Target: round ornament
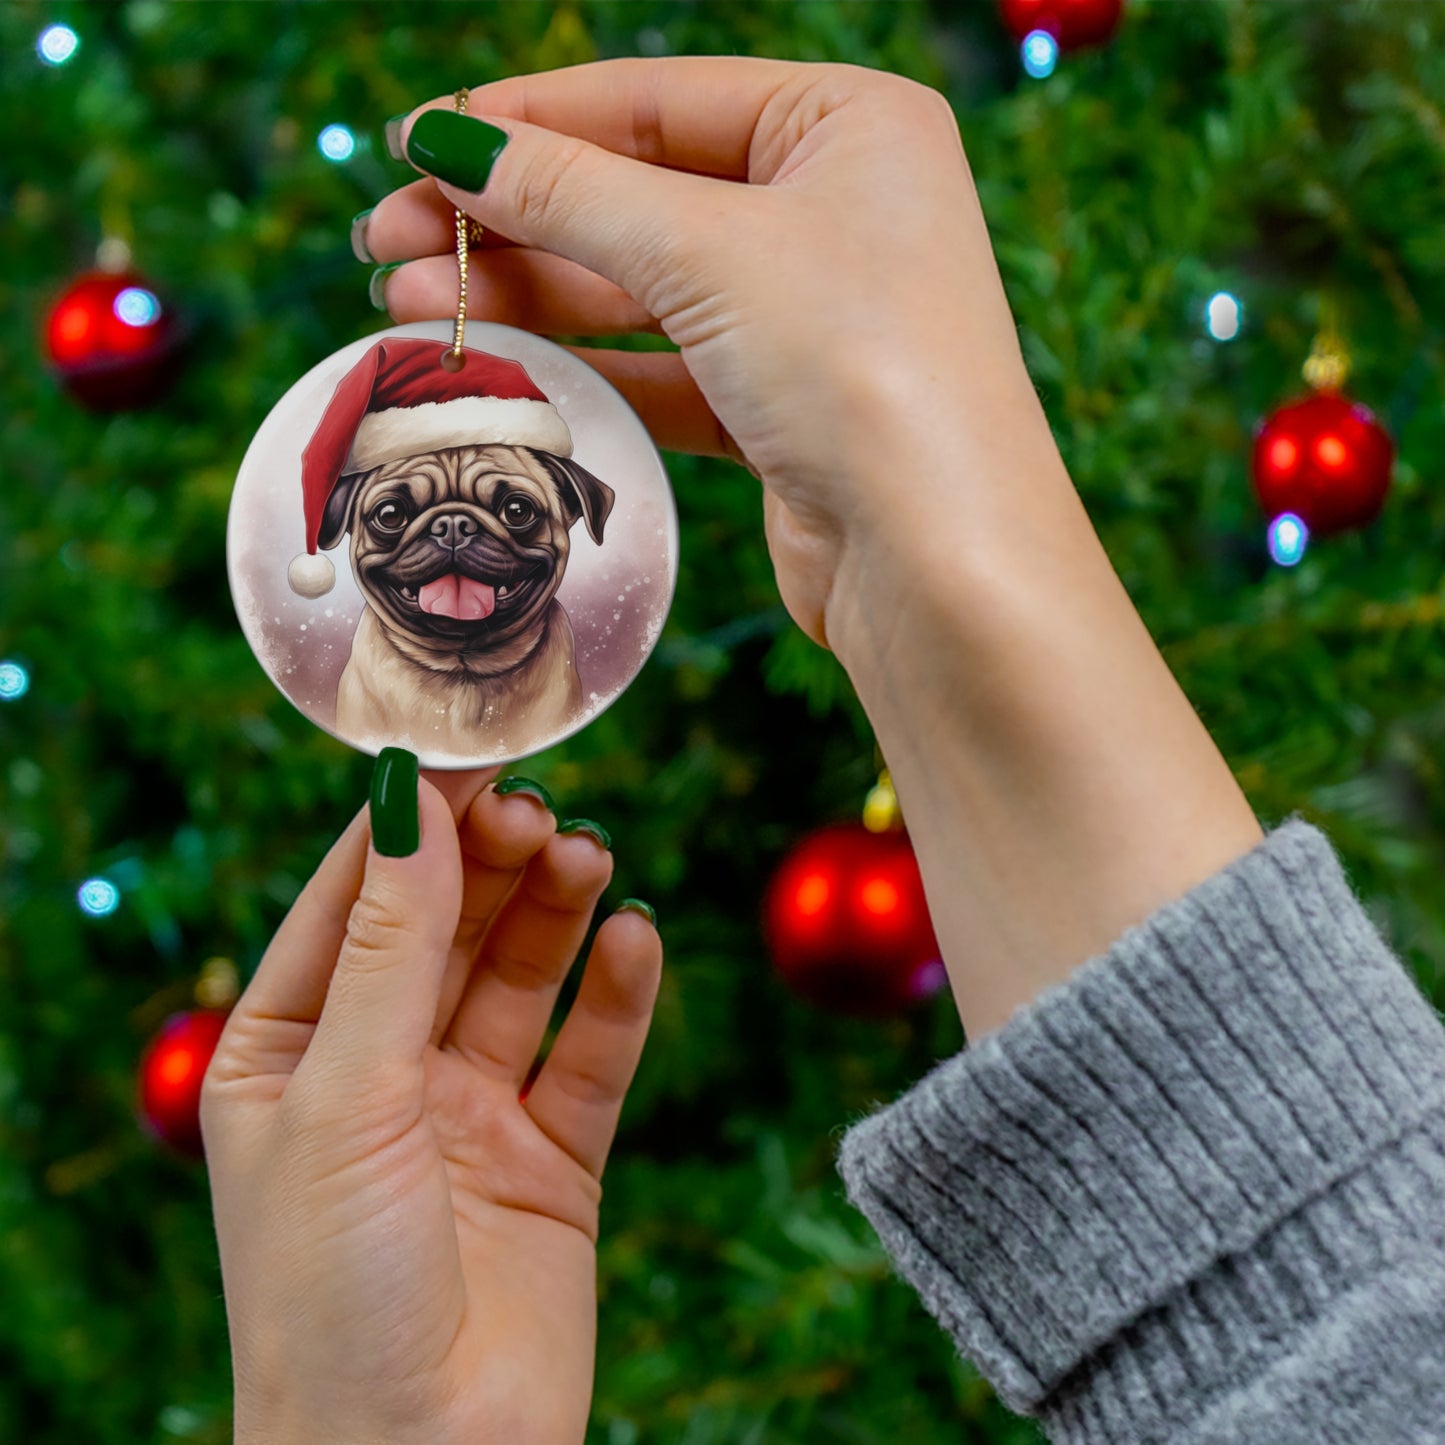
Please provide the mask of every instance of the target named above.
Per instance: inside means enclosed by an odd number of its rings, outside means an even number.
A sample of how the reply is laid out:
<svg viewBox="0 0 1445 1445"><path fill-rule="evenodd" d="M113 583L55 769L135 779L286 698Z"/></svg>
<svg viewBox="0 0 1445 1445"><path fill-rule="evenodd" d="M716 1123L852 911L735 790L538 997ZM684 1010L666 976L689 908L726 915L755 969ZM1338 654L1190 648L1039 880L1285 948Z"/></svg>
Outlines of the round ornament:
<svg viewBox="0 0 1445 1445"><path fill-rule="evenodd" d="M81 276L64 291L50 311L45 325L45 349L50 364L72 396L94 410L107 411L137 408L157 400L175 374L180 339L175 317L144 278L129 271L95 271Z"/></svg>
<svg viewBox="0 0 1445 1445"><path fill-rule="evenodd" d="M774 966L790 988L803 997L832 1011L859 1016L897 1014L936 994L946 981L913 850L904 831L873 832L862 824L847 823L824 828L804 838L784 860L771 881L764 904L764 928Z"/></svg>
<svg viewBox="0 0 1445 1445"><path fill-rule="evenodd" d="M1255 492L1266 515L1272 519L1287 512L1298 516L1313 535L1322 536L1368 525L1378 516L1388 492L1394 453L1393 442L1369 409L1335 392L1321 391L1277 408L1260 426L1253 445L1252 474Z"/></svg>
<svg viewBox="0 0 1445 1445"><path fill-rule="evenodd" d="M513 761L563 740L612 704L639 671L660 635L675 588L678 565L678 517L662 460L642 422L610 383L570 351L523 330L467 321L458 367L448 321L405 324L362 339L328 357L292 387L268 415L242 461L228 519L228 569L239 621L261 664L291 702L326 731L366 753L405 746L430 768L473 768Z"/></svg>
<svg viewBox="0 0 1445 1445"><path fill-rule="evenodd" d="M228 1010L201 1009L173 1015L167 1019L144 1053L139 1068L139 1115L147 1130L182 1153L198 1157L204 1154L199 1117L201 1087L228 1017Z"/></svg>
<svg viewBox="0 0 1445 1445"><path fill-rule="evenodd" d="M999 12L1003 22L1015 39L1021 42L1038 30L1052 36L1063 52L1106 42L1116 30L1123 8L1123 0L999 0Z"/></svg>

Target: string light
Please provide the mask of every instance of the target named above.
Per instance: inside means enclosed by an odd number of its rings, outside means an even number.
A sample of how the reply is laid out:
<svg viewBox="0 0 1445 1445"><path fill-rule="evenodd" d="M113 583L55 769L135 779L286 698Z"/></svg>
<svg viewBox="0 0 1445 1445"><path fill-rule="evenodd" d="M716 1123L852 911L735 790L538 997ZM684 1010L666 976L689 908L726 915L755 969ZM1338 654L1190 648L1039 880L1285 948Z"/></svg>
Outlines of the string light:
<svg viewBox="0 0 1445 1445"><path fill-rule="evenodd" d="M48 65L55 67L63 65L73 58L79 47L79 38L74 30L62 23L48 26L40 35L36 44L36 51L41 60Z"/></svg>
<svg viewBox="0 0 1445 1445"><path fill-rule="evenodd" d="M1039 29L1028 34L1021 46L1021 55L1023 67L1028 75L1036 79L1047 78L1055 71L1059 55L1059 45L1054 36L1045 30Z"/></svg>
<svg viewBox="0 0 1445 1445"><path fill-rule="evenodd" d="M11 660L0 661L0 702L16 701L25 695L30 685L29 673L23 665Z"/></svg>
<svg viewBox="0 0 1445 1445"><path fill-rule="evenodd" d="M120 321L132 327L144 327L153 324L161 316L161 304L153 292L140 287L127 287L118 294L113 304L113 312Z"/></svg>
<svg viewBox="0 0 1445 1445"><path fill-rule="evenodd" d="M319 150L324 157L334 163L341 163L351 158L355 151L356 145L354 134L348 127L338 124L327 125L320 133L317 142Z"/></svg>
<svg viewBox="0 0 1445 1445"><path fill-rule="evenodd" d="M1208 333L1214 340L1222 342L1232 340L1238 335L1243 323L1243 307L1236 297L1222 290L1211 297L1205 308L1205 323Z"/></svg>
<svg viewBox="0 0 1445 1445"><path fill-rule="evenodd" d="M1296 565L1303 557L1309 538L1308 528L1302 519L1294 513L1286 512L1276 517L1270 524L1268 531L1268 548L1272 559L1279 565L1287 567Z"/></svg>
<svg viewBox="0 0 1445 1445"><path fill-rule="evenodd" d="M120 891L110 880L100 877L95 877L85 881L78 890L77 899L82 911L92 917L105 917L115 912L120 902Z"/></svg>

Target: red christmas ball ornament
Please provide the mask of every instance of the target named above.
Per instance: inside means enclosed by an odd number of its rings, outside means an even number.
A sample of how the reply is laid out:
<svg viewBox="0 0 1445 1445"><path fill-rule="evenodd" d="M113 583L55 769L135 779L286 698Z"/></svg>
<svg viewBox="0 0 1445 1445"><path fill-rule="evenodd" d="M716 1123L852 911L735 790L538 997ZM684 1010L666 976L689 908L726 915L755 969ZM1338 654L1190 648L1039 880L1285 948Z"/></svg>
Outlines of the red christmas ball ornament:
<svg viewBox="0 0 1445 1445"><path fill-rule="evenodd" d="M64 291L50 311L45 324L45 350L50 363L72 396L97 411L132 409L155 402L174 378L180 338L175 317L146 280L131 272L94 271L81 276Z"/></svg>
<svg viewBox="0 0 1445 1445"><path fill-rule="evenodd" d="M1002 21L1016 40L1022 43L1030 34L1041 30L1053 36L1062 52L1105 42L1112 36L1122 15L1124 0L999 0L999 10Z"/></svg>
<svg viewBox="0 0 1445 1445"><path fill-rule="evenodd" d="M1378 516L1389 489L1394 449L1390 436L1367 408L1335 392L1322 391L1279 407L1260 425L1252 450L1253 487L1264 511L1270 520L1289 511L1302 519L1312 535L1321 536L1366 526Z"/></svg>
<svg viewBox="0 0 1445 1445"><path fill-rule="evenodd" d="M181 1153L200 1158L204 1153L199 1116L201 1086L230 1011L205 1008L176 1014L167 1019L146 1050L139 1065L139 1115L146 1129Z"/></svg>
<svg viewBox="0 0 1445 1445"><path fill-rule="evenodd" d="M906 834L900 830L874 832L859 824L838 824L808 835L785 859L771 881L764 904L764 929L774 965L785 982L799 995L833 1011L858 1016L897 1014L937 993L947 980L927 908L917 862Z"/></svg>

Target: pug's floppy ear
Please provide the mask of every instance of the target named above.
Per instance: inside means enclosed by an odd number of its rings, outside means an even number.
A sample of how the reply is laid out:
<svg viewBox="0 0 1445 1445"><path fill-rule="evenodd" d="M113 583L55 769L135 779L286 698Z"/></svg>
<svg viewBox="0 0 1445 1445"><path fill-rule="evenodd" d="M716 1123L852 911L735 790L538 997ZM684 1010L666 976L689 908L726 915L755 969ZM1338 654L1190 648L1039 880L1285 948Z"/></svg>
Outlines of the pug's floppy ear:
<svg viewBox="0 0 1445 1445"><path fill-rule="evenodd" d="M327 499L318 536L318 549L329 550L337 545L343 535L347 532L352 501L364 473L357 472L340 477L334 485Z"/></svg>
<svg viewBox="0 0 1445 1445"><path fill-rule="evenodd" d="M573 460L536 448L527 447L528 451L547 469L556 484L567 511L568 526L576 521L579 515L585 519L587 530L595 544L602 545L604 525L616 499L614 491Z"/></svg>

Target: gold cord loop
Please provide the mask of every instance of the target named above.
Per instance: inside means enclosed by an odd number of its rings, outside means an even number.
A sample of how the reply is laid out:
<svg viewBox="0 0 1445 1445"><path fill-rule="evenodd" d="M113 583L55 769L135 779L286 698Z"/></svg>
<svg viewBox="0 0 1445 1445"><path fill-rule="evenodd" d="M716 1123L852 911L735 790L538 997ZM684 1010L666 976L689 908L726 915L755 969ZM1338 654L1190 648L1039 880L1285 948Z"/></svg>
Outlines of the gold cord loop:
<svg viewBox="0 0 1445 1445"><path fill-rule="evenodd" d="M465 363L463 348L467 310L469 244L479 244L483 233L481 225L467 216L462 210L456 210L455 215L457 260L459 281L459 296L452 349L442 358L442 364L448 371L458 371ZM461 88L454 93L454 108L459 113L466 114L470 91Z"/></svg>

